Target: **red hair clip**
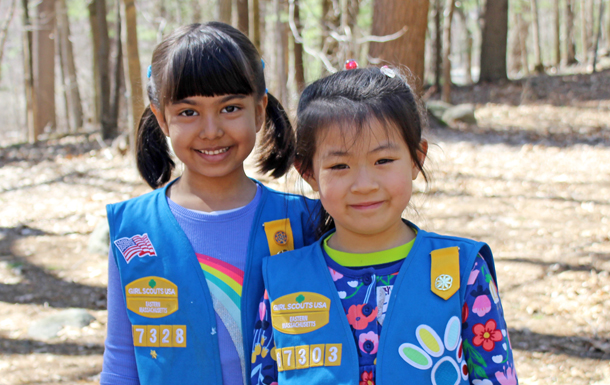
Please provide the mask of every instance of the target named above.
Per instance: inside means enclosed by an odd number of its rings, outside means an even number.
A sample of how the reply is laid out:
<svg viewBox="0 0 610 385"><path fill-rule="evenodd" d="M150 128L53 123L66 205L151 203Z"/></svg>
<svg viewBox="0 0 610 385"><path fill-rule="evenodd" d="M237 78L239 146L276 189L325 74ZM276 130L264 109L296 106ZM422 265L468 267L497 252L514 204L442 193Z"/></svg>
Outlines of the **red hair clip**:
<svg viewBox="0 0 610 385"><path fill-rule="evenodd" d="M358 63L353 59L348 59L350 60L346 60L345 65L345 69L348 70L357 69L358 67Z"/></svg>

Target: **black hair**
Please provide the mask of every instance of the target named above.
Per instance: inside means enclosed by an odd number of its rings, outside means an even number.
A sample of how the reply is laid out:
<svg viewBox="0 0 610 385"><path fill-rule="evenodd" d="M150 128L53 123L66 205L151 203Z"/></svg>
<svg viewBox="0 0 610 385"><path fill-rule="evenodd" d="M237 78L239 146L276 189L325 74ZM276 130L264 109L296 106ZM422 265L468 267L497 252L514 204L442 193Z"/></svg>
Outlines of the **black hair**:
<svg viewBox="0 0 610 385"><path fill-rule="evenodd" d="M426 122L421 110L420 103L411 87L397 69L384 68L383 71L375 67L338 72L314 82L303 91L298 106L296 132L297 138L296 163L300 173L306 175L313 172L313 160L316 149L316 140L320 140L326 129L333 128L344 130L356 130L355 139L369 128L372 119L376 120L388 129L394 128L399 131L409 150L412 160L427 181L428 177L417 154L424 151L421 145L423 128ZM319 237L336 226L331 216L322 208L319 213L317 234Z"/></svg>
<svg viewBox="0 0 610 385"><path fill-rule="evenodd" d="M203 24L191 24L177 29L163 40L154 50L148 83L147 92L151 104L163 114L167 104L192 96L217 96L231 94L253 95L257 101L267 93L261 56L256 48L244 34L230 25L218 22L211 22ZM259 142L258 168L265 173L270 172L273 177L278 178L286 173L294 161L295 135L285 110L276 98L269 93L262 138ZM136 151L138 170L145 181L153 188L158 188L169 181L175 165L170 156L170 150L165 137L149 105L144 112L138 127Z"/></svg>

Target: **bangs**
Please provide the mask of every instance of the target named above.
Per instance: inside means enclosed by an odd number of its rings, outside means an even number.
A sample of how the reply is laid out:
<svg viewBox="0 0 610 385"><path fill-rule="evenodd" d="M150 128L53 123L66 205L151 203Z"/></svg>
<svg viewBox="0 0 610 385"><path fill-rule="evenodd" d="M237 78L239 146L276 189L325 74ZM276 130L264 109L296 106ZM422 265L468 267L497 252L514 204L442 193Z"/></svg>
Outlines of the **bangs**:
<svg viewBox="0 0 610 385"><path fill-rule="evenodd" d="M391 128L398 129L393 117L388 115L383 109L377 107L375 104L369 105L365 103L357 102L344 98L339 97L331 101L327 100L315 100L302 113L297 122L299 127L307 127L316 131L314 135L323 141L324 131L331 127L340 130L345 138L352 136L352 140L356 140L367 130L371 128L370 124L372 120L376 120L389 131Z"/></svg>
<svg viewBox="0 0 610 385"><path fill-rule="evenodd" d="M172 53L162 82L165 86L160 93L165 96L164 104L170 103L194 96L210 97L231 94L252 95L256 90L253 73L244 54L230 37L219 31L203 27L201 30L197 30L187 34L177 41Z"/></svg>

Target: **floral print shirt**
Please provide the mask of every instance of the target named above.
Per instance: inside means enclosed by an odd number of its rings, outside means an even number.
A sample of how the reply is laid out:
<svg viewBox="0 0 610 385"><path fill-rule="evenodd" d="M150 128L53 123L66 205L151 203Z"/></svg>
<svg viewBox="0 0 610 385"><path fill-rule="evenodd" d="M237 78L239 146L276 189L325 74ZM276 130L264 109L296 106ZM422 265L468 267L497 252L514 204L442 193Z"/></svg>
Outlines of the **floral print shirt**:
<svg viewBox="0 0 610 385"><path fill-rule="evenodd" d="M469 382L474 385L518 385L506 324L498 292L485 260L479 255L467 281L466 298L462 311L462 346L466 365L462 369L468 376ZM377 352L384 347L379 345L379 339L393 286L403 260L380 265L358 268L341 266L325 254L326 262L340 297L358 349L360 373L360 385L375 385L375 368ZM266 293L259 306L259 315L255 324L251 379L253 385L277 385L278 375L272 329L269 299Z"/></svg>

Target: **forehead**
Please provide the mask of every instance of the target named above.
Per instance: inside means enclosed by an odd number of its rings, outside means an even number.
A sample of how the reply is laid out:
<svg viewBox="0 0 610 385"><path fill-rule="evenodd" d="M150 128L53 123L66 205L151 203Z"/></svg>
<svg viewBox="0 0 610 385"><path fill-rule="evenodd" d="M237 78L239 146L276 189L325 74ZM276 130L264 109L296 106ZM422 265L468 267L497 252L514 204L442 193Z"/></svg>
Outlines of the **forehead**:
<svg viewBox="0 0 610 385"><path fill-rule="evenodd" d="M326 156L330 153L340 152L353 153L372 150L381 146L390 145L394 147L406 148L404 141L396 128L392 126L388 126L377 120L372 120L358 127L348 124L336 124L328 127L322 130L316 141L317 155Z"/></svg>

